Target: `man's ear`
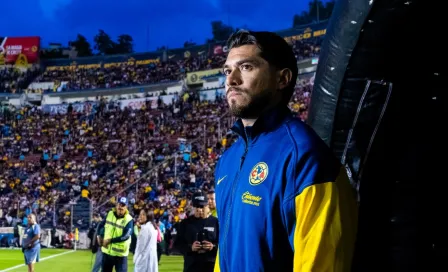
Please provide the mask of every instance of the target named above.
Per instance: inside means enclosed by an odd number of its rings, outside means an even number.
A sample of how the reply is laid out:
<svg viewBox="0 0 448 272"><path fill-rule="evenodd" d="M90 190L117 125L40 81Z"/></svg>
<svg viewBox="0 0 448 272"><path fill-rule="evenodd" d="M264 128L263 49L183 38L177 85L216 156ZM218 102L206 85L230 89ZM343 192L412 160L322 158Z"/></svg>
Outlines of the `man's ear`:
<svg viewBox="0 0 448 272"><path fill-rule="evenodd" d="M278 77L278 88L276 89L282 90L287 87L288 87L292 79L292 72L289 68L285 68L281 70L280 69L277 73Z"/></svg>

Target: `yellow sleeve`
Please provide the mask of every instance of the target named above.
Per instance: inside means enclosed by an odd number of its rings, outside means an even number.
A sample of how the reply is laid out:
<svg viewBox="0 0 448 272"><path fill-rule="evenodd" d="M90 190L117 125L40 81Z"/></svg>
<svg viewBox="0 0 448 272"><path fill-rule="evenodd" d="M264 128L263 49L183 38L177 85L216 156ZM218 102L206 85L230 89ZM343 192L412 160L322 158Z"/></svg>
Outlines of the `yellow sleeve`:
<svg viewBox="0 0 448 272"><path fill-rule="evenodd" d="M217 218L218 218L217 211L217 209L214 209L212 212L212 216L216 217Z"/></svg>
<svg viewBox="0 0 448 272"><path fill-rule="evenodd" d="M298 195L294 198L295 216L295 224L293 236L294 258L294 272L343 272L350 271L356 236L357 226L357 206L353 192L348 180L345 170L341 169L340 173L335 182L328 182L311 185L307 187Z"/></svg>
<svg viewBox="0 0 448 272"><path fill-rule="evenodd" d="M219 256L219 247L218 249L215 263L214 272L220 272Z"/></svg>

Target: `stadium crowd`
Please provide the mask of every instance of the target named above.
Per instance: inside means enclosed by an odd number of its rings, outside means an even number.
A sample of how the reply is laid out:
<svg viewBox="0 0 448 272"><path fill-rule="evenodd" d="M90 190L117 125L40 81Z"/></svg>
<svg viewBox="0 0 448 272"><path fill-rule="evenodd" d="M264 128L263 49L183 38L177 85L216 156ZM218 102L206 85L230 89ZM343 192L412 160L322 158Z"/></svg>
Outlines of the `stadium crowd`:
<svg viewBox="0 0 448 272"><path fill-rule="evenodd" d="M310 77L310 75L303 78L299 78L296 85L294 93L289 103L289 107L293 113L295 113L297 117L301 119L302 121L306 121L308 117L308 107L310 103L311 97L311 93L314 83L314 76Z"/></svg>
<svg viewBox="0 0 448 272"><path fill-rule="evenodd" d="M189 198L195 189L212 190L214 184L213 175L215 162L224 149L231 145L233 134L227 134L232 123L228 116L223 117L227 107L222 96L214 102L200 101L198 93L186 92L180 96L176 94L175 103L168 106L159 101L155 107L149 100L141 109L135 110L120 107L119 101L100 101L91 108L87 102L82 114L69 110L67 115L51 115L43 112L37 107L27 107L17 111L11 108L4 110L0 121L2 141L0 145L0 224L11 226L24 221L28 212L35 211L40 220L66 229L70 223L70 210L65 204L80 197L88 198L94 206L107 203L99 212L104 212L114 203L116 194L121 192L129 199L135 215L143 208L153 209L168 227L187 216L191 213ZM290 107L302 120L306 120L312 82L308 77L298 81ZM59 220L53 223L55 211ZM139 179L138 186L131 186Z"/></svg>
<svg viewBox="0 0 448 272"><path fill-rule="evenodd" d="M59 69L47 69L33 81L35 82L67 82L62 91L67 90L83 90L88 89L113 88L135 86L147 84L161 83L182 80L188 72L193 72L203 70L207 70L221 67L225 60L225 56L212 56L208 57L191 57L184 60L161 62L153 62L147 65L139 65L129 62L125 62L99 68L82 68L67 66L63 66ZM52 92L52 89L48 90L42 90Z"/></svg>
<svg viewBox="0 0 448 272"><path fill-rule="evenodd" d="M33 80L41 73L39 69L35 68L24 71L12 68L4 68L0 67L0 93L19 93L26 89Z"/></svg>
<svg viewBox="0 0 448 272"><path fill-rule="evenodd" d="M66 91L125 87L167 82L182 80L186 75L186 73L217 68L221 68L225 60L225 55L216 55L206 56L205 54L197 57L189 57L182 60L169 60L166 62L152 62L146 65L137 65L131 62L116 63L102 66L100 64L90 68L79 68L76 66L61 66L56 69L50 69L40 72L37 68L29 71L23 72L11 69L0 69L0 91L19 93L24 90L28 92L54 92L58 88L52 88L45 90L27 90L27 86L32 82L55 82L57 86L62 82L66 82L59 91ZM305 41L298 40L293 42L292 46L298 60L313 57L318 55L320 51L321 38L313 38Z"/></svg>
<svg viewBox="0 0 448 272"><path fill-rule="evenodd" d="M297 60L301 60L310 58L318 56L320 52L321 44L323 40L323 39L319 37L318 39L317 37L305 41L301 40L297 40L292 43L292 47L295 54Z"/></svg>
<svg viewBox="0 0 448 272"><path fill-rule="evenodd" d="M192 214L191 197L196 190L214 191L214 165L225 149L231 145L237 136L229 132L233 119L226 114L227 106L224 98L218 95L215 102L201 100L197 91L186 91L175 95L172 104L166 106L161 100L149 101L139 109L123 108L118 101L108 101L102 98L84 104L82 112L74 111L70 104L67 109L67 114L45 114L40 107L26 107L18 110L10 106L3 107L0 116L0 134L2 138L0 145L0 226L27 225L27 214L35 212L41 225L71 231L71 227L82 227L82 223L72 220L70 204L84 199L90 202L96 213L103 216L115 203L118 197L125 196L129 200L131 213L136 217L143 208L154 211L158 223L165 236L175 235L175 225ZM81 69L70 67L48 70L41 73L36 70L21 72L9 69L0 70L0 91L20 93L31 82L68 82L62 91L121 87L182 80L188 72L220 68L226 59L224 55L210 57L188 58L181 61L171 61L146 65L131 65L127 63L100 68ZM298 118L306 120L313 82L313 78L305 77L298 80L295 91L289 105ZM311 39L307 42L296 41L292 44L298 60L318 56L320 48L320 39ZM40 91L56 91L52 89Z"/></svg>
<svg viewBox="0 0 448 272"><path fill-rule="evenodd" d="M0 217L4 225L12 225L23 220L29 212L34 211L39 215L39 221L53 220L53 209L78 197L89 198L94 205L101 203L133 183L160 162L164 163L140 182L140 189L137 195L132 197L133 191L129 192L129 197L137 210L144 204L144 200L160 200L160 204L152 204L164 208L170 199L168 207L178 207L187 190L180 190L191 187L199 188L204 186L211 188L213 168L213 161L216 157L216 144L218 140L218 119L222 124L221 132L227 131L229 122L224 122L220 115L224 112L225 105L219 98L217 103L200 102L198 94L186 93L171 106L160 104L153 110L150 103L138 110L122 109L117 102L106 103L102 100L96 110L87 108L83 114L72 112L66 115L53 115L45 114L37 108L25 108L19 111L4 114L1 120L1 131L3 139L0 149L2 171L0 175ZM53 222L59 225L68 225L70 216L68 208L64 210L59 222ZM165 160L172 157L175 153L179 154L179 160ZM173 161L177 162L176 177L174 177Z"/></svg>

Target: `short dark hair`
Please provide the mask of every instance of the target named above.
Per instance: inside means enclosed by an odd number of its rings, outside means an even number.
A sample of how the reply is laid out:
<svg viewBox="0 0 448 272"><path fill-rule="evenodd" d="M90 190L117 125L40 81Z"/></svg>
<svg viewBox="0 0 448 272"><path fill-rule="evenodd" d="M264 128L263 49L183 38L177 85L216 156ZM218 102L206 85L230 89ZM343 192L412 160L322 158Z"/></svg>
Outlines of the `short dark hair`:
<svg viewBox="0 0 448 272"><path fill-rule="evenodd" d="M284 90L283 99L285 103L288 103L294 91L295 86L298 74L297 60L291 46L280 36L272 32L265 32L267 31L259 32L241 29L231 35L227 42L227 46L229 51L233 48L239 47L245 45L256 45L261 51L261 57L267 61L271 65L278 69L289 68L292 72L292 78L290 83Z"/></svg>

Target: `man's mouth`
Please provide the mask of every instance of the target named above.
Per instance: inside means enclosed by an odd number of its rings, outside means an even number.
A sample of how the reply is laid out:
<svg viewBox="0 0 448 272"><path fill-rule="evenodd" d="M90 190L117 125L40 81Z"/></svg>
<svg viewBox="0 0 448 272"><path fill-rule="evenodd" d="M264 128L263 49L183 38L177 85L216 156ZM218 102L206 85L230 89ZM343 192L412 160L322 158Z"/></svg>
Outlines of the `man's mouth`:
<svg viewBox="0 0 448 272"><path fill-rule="evenodd" d="M229 99L236 96L241 96L242 94L241 92L234 91L230 92L227 96L228 100Z"/></svg>

